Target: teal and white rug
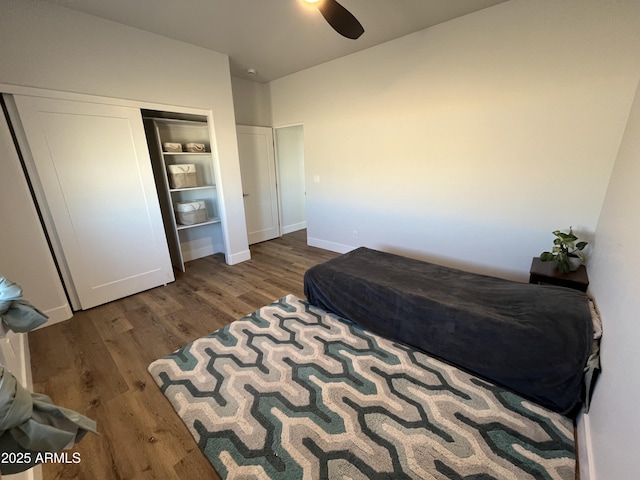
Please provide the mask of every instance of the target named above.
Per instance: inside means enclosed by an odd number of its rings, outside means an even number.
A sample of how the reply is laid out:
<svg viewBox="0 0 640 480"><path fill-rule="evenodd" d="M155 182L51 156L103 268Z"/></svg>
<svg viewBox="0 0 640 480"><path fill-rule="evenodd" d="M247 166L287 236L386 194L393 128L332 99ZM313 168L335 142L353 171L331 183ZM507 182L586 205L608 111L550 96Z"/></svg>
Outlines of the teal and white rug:
<svg viewBox="0 0 640 480"><path fill-rule="evenodd" d="M148 370L191 432L199 446L221 477L225 479L461 479L574 479L575 463L572 421L411 348L391 342L290 295L152 363Z"/></svg>

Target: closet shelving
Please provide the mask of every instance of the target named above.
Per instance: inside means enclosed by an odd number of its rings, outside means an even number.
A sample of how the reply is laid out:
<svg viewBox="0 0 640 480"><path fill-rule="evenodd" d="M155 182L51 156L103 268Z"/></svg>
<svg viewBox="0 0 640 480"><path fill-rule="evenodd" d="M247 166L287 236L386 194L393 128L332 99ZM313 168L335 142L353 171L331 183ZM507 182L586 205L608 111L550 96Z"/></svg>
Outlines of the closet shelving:
<svg viewBox="0 0 640 480"><path fill-rule="evenodd" d="M208 125L206 121L171 118L145 117L145 126L152 153L152 162L173 266L181 271L185 271L185 262L221 251L220 245L222 236L218 207L218 201L214 161ZM175 202L190 202L198 200L204 201L207 213L207 221L184 226L178 222L174 209ZM181 188L172 188L169 180L168 165L194 164L196 169L197 186ZM183 147L188 143L200 143L205 145L205 152L167 152L162 145L167 142L180 143Z"/></svg>
<svg viewBox="0 0 640 480"><path fill-rule="evenodd" d="M162 152L165 175L168 165L187 163L194 163L196 166L196 171L199 181L204 168L205 172L211 157L211 152L196 153L194 152ZM215 184L210 184L200 185L194 187L170 188L167 175L167 183L172 201L192 200L188 194L195 192L201 191L204 196L208 195L208 190L217 188ZM176 222L176 230L182 230L192 228L198 228L207 224L220 223L220 217L212 217L210 213L212 209L207 208L208 221L190 225L182 225Z"/></svg>

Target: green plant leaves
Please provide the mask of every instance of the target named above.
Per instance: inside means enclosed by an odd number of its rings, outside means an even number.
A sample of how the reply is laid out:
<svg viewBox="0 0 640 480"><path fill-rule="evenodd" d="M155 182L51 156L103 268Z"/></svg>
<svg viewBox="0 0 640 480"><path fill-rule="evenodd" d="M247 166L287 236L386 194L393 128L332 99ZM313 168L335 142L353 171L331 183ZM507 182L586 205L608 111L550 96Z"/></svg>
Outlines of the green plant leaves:
<svg viewBox="0 0 640 480"><path fill-rule="evenodd" d="M540 256L541 261L556 261L559 270L564 273L570 272L571 266L569 262L569 257L577 257L584 261L584 256L581 252L589 243L582 241L575 243L579 239L573 232L571 227L568 233L557 230L552 232L556 237L553 242L553 247L551 252L543 252Z"/></svg>

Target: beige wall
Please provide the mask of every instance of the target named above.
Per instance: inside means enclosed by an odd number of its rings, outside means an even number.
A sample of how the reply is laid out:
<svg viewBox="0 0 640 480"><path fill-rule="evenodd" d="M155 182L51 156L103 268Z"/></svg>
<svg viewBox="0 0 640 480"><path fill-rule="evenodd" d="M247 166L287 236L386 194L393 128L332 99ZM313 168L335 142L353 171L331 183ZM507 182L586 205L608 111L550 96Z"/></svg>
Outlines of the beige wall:
<svg viewBox="0 0 640 480"><path fill-rule="evenodd" d="M221 190L226 216L227 258L243 258L248 254L236 136L228 57L222 54L138 30L51 4L32 0L0 0L0 84L9 84L174 106L212 110L222 182ZM171 67L177 61L189 69Z"/></svg>
<svg viewBox="0 0 640 480"><path fill-rule="evenodd" d="M231 78L232 85L233 99L236 121L238 125L259 126L272 127L271 118L271 108L269 90L269 85L255 82L235 77Z"/></svg>
<svg viewBox="0 0 640 480"><path fill-rule="evenodd" d="M640 385L637 374L640 369L640 351L637 344L640 339L640 324L638 320L640 308L640 277L637 270L640 265L640 252L635 246L640 244L640 211L637 207L640 197L638 188L640 184L640 83L620 150L617 158L596 232L594 253L590 267L590 289L596 300L604 323L604 332L601 357L603 372L595 391L591 410L586 420L590 428L593 457L593 480L637 478L640 467L640 457L637 452L640 444L640 417L637 412L640 404Z"/></svg>
<svg viewBox="0 0 640 480"><path fill-rule="evenodd" d="M526 279L532 257L551 246L553 229L572 227L588 240L592 238L640 71L640 3L591 0L537 1L513 0L270 83L274 125L304 122L308 232L311 243L342 252L361 244L518 279Z"/></svg>

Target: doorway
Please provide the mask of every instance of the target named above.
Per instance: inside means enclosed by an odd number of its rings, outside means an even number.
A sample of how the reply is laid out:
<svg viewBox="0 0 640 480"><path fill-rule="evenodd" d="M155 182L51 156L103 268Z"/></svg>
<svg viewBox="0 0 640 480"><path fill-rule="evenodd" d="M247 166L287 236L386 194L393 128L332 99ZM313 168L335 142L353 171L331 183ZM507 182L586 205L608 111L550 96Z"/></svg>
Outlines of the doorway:
<svg viewBox="0 0 640 480"><path fill-rule="evenodd" d="M306 196L304 150L304 138L303 125L295 125L275 128L275 147L278 176L281 219L281 233L286 234L306 228Z"/></svg>
<svg viewBox="0 0 640 480"><path fill-rule="evenodd" d="M294 125L275 128L237 125L239 155L249 245L271 239L306 228L306 221L304 151L303 125Z"/></svg>

